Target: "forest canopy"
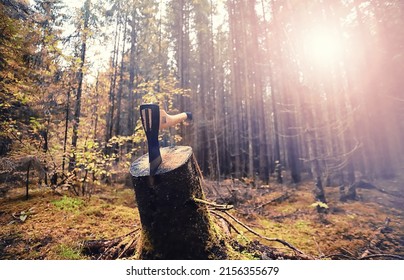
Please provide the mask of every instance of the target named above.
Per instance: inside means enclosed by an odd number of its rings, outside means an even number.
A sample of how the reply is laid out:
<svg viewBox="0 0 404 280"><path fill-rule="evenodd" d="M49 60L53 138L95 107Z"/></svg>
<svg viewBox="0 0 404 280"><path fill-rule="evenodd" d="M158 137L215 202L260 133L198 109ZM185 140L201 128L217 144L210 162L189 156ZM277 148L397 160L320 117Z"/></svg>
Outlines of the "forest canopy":
<svg viewBox="0 0 404 280"><path fill-rule="evenodd" d="M153 102L170 112L193 111L193 124L164 130L160 135L162 146L179 144L192 146L204 175L214 179L247 177L282 182L285 171L291 182L298 183L304 173L315 179L318 185L323 180L336 184L353 183L356 179L391 178L402 171L404 154L404 79L403 74L404 6L402 1L364 0L318 1L277 0L257 1L228 0L219 1L197 0L190 1L124 0L47 1L1 0L0 6L0 157L36 156L48 175L64 180L72 174L81 180L97 182L110 176L116 166L127 168L133 160L146 152L145 136L141 128L138 108L141 103Z"/></svg>

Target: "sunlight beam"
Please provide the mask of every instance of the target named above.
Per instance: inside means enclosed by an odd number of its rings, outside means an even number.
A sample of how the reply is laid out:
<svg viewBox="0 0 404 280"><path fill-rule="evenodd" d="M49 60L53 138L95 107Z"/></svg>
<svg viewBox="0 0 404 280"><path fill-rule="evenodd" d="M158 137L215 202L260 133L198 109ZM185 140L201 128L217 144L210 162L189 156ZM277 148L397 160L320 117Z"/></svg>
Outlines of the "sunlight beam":
<svg viewBox="0 0 404 280"><path fill-rule="evenodd" d="M339 37L331 29L324 27L316 27L311 29L305 34L304 41L304 47L306 56L309 61L316 64L320 66L325 66L330 64L339 60L342 54L342 43Z"/></svg>

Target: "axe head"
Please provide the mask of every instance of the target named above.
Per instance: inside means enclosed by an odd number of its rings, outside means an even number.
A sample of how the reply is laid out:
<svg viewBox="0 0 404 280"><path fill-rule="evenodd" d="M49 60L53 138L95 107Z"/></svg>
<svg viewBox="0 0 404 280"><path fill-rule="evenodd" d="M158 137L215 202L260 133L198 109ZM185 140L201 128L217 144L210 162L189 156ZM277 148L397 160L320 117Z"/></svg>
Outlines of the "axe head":
<svg viewBox="0 0 404 280"><path fill-rule="evenodd" d="M158 105L154 104L141 104L140 107L140 113L143 127L147 138L148 146L149 157L150 171L150 175L153 176L156 172L158 168L162 161L159 144L158 138L160 125L160 110Z"/></svg>

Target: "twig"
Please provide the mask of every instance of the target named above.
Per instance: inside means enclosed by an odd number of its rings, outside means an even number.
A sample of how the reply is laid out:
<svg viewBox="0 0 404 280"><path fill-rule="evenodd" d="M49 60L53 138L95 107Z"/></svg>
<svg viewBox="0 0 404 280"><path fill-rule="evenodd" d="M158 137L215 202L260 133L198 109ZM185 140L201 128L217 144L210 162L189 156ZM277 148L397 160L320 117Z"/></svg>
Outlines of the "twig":
<svg viewBox="0 0 404 280"><path fill-rule="evenodd" d="M140 230L140 228L136 228L136 229L126 234L112 239L107 241L109 245L108 245L103 253L97 258L98 260L105 259L109 256L111 259L116 251L117 250L112 250L117 247L119 248L122 243L124 238ZM130 247L125 246L124 250L121 254L121 255ZM131 246L133 243L133 241L137 239L135 238L133 239L132 239L130 243L132 243Z"/></svg>
<svg viewBox="0 0 404 280"><path fill-rule="evenodd" d="M82 245L86 250L88 250L90 255L96 255L99 257L96 259L104 259L109 256L111 256L117 251L113 249L123 244L123 240L128 236L133 234L139 231L140 229L141 228L136 228L136 229L124 235L107 240L88 240L83 242ZM125 245L124 252L120 254L122 254L127 251L130 247L126 246ZM102 253L96 253L93 251L97 251L100 252L101 249L103 249ZM132 239L136 241L137 238L136 237ZM133 245L133 241L128 243L132 243Z"/></svg>
<svg viewBox="0 0 404 280"><path fill-rule="evenodd" d="M404 260L404 256L399 255L387 254L371 254L373 255L369 255L359 258L359 260L363 260L367 259L376 258L386 257L395 259Z"/></svg>
<svg viewBox="0 0 404 280"><path fill-rule="evenodd" d="M353 257L354 257L354 254L347 249L343 247L341 247L340 250L349 255Z"/></svg>
<svg viewBox="0 0 404 280"><path fill-rule="evenodd" d="M349 256L342 254L333 254L329 255L321 257L321 259L325 259L330 258L337 257L350 260L351 260L355 259L353 258L350 256Z"/></svg>
<svg viewBox="0 0 404 280"><path fill-rule="evenodd" d="M344 250L350 255L342 254L333 254L321 257L321 259L323 259L337 257L345 259L354 260L363 260L375 258L389 258L401 260L404 260L404 256L400 255L388 254L373 254L364 256L359 258L355 258L348 250Z"/></svg>
<svg viewBox="0 0 404 280"><path fill-rule="evenodd" d="M256 207L256 209L260 209L272 203L276 202L280 202L290 197L290 194L289 193L285 193L281 195L280 196L269 201L263 204Z"/></svg>
<svg viewBox="0 0 404 280"><path fill-rule="evenodd" d="M125 247L122 252L118 255L117 259L119 259L131 248L134 243L138 241L138 240L137 236L136 238L133 238Z"/></svg>
<svg viewBox="0 0 404 280"><path fill-rule="evenodd" d="M139 235L140 234L135 234L137 235L133 238L131 240L125 247L122 251L118 256L117 259L119 259L131 248L134 243L138 241Z"/></svg>
<svg viewBox="0 0 404 280"><path fill-rule="evenodd" d="M269 238L262 235L255 231L245 224L227 212L223 212L240 225L258 237L268 241L274 242L278 242L298 253L302 255L307 256L307 255L287 242L283 240L276 238Z"/></svg>
<svg viewBox="0 0 404 280"><path fill-rule="evenodd" d="M117 242L114 242L111 240L109 245L106 247L105 251L98 256L97 260L102 260L107 258L105 257L109 255L107 254L109 254L111 249L115 246L116 246Z"/></svg>
<svg viewBox="0 0 404 280"><path fill-rule="evenodd" d="M194 197L193 198L193 199L195 202L205 204L214 207L214 209L218 210L225 211L232 209L233 209L233 205L226 205L218 204L201 199Z"/></svg>
<svg viewBox="0 0 404 280"><path fill-rule="evenodd" d="M110 240L116 240L121 239L135 233L141 229L139 228L137 228L132 231L128 233L121 236L117 237L113 239Z"/></svg>
<svg viewBox="0 0 404 280"><path fill-rule="evenodd" d="M273 216L269 216L270 219L277 220L282 219L289 218L293 216L298 213L305 213L303 212L299 209L298 209L293 212L288 214L282 215Z"/></svg>
<svg viewBox="0 0 404 280"><path fill-rule="evenodd" d="M221 214L213 210L210 211L210 212L215 215L224 220L237 234L242 235L242 234L228 219Z"/></svg>

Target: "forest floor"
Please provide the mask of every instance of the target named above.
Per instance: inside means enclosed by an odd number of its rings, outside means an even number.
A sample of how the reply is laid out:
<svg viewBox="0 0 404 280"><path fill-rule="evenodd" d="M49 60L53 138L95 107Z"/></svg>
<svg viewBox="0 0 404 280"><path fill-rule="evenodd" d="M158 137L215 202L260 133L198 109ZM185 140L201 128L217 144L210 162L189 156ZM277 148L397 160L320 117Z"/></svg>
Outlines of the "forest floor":
<svg viewBox="0 0 404 280"><path fill-rule="evenodd" d="M313 259L379 259L404 258L404 188L402 179L373 182L377 189L358 189L358 201L339 202L339 187L325 187L327 204L323 206L326 213L319 213L314 205L313 182L307 181L295 186L272 184L267 185L255 184L246 180L225 180L219 183L205 180L204 185L208 200L223 204L228 203L235 206L228 213L261 236L260 238L239 223L233 223L238 232L228 226L228 232L237 244L256 244L256 249L261 247L261 255L245 249L246 259L265 258L262 250L274 250L290 256L295 253L280 243L266 240L262 236L281 239L297 248ZM97 186L91 198L73 196L66 192L55 192L45 188L30 188L30 198L26 201L23 187L9 189L0 196L0 259L92 259L100 257L101 253L91 256L83 252L83 244L89 240L111 241L119 237L133 237L137 235L140 222L132 188L125 187L123 184ZM216 217L215 221L224 228L228 222Z"/></svg>

